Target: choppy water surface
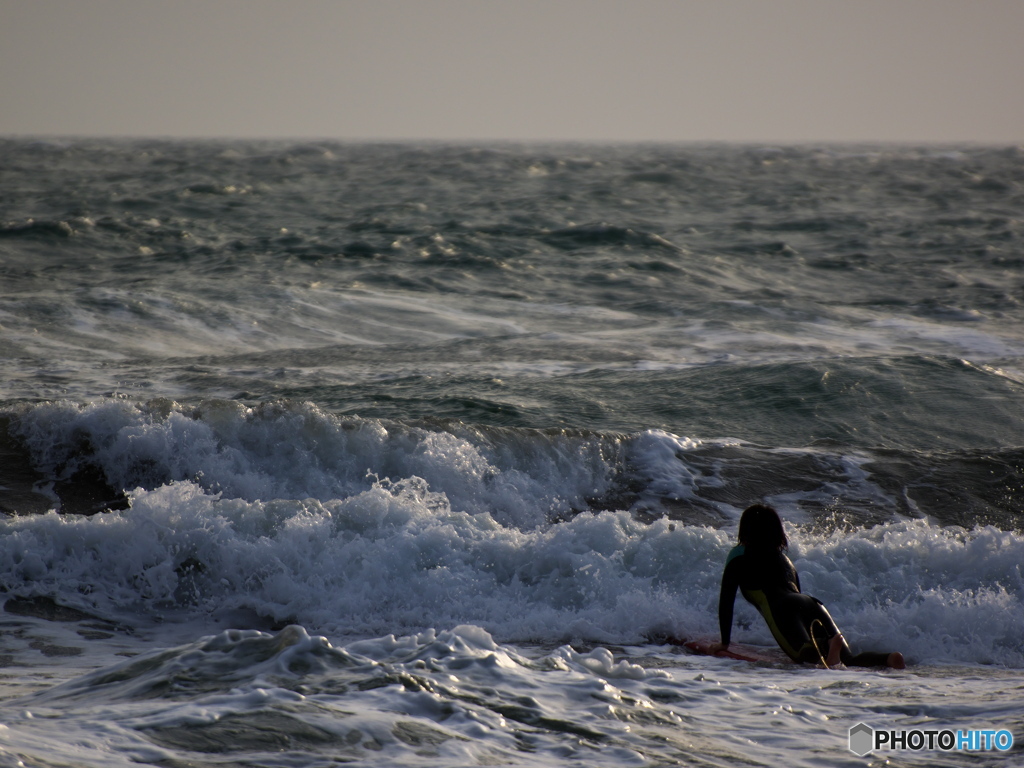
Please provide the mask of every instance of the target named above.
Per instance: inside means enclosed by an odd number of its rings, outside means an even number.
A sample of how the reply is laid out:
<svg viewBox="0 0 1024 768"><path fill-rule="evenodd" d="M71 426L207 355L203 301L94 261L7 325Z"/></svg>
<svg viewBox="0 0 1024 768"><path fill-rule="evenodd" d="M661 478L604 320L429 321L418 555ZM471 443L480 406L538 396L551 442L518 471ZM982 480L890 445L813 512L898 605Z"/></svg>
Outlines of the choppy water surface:
<svg viewBox="0 0 1024 768"><path fill-rule="evenodd" d="M0 140L0 150L0 587L7 605L0 619L0 754L13 765L594 765L864 764L846 748L848 727L1008 728L1020 742L1010 753L888 752L865 759L917 765L1007 764L1024 743L1018 692L1024 667L1021 490L1024 468L1023 153L1015 147L482 146ZM824 600L854 647L901 649L912 664L906 671L828 670L703 658L650 638L716 636L718 579L742 507L762 499L783 512L804 589ZM738 603L737 641L770 646L771 638L755 611Z"/></svg>

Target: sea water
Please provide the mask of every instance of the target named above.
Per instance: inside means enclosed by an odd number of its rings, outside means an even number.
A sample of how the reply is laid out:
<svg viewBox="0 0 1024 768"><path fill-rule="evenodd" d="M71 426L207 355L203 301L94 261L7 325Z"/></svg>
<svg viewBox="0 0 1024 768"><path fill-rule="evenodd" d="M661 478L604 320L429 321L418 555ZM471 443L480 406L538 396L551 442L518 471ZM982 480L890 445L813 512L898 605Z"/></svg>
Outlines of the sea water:
<svg viewBox="0 0 1024 768"><path fill-rule="evenodd" d="M1002 765L1020 761L1024 738L1024 535L1024 151L1015 147L362 144L4 139L0 147L0 763L13 766ZM717 638L718 580L743 507L760 500L781 511L803 588L826 603L854 650L901 650L907 670L840 669L695 656L665 638ZM860 722L879 730L1008 730L1011 749L850 751L849 729ZM764 621L738 599L734 641L772 646Z"/></svg>

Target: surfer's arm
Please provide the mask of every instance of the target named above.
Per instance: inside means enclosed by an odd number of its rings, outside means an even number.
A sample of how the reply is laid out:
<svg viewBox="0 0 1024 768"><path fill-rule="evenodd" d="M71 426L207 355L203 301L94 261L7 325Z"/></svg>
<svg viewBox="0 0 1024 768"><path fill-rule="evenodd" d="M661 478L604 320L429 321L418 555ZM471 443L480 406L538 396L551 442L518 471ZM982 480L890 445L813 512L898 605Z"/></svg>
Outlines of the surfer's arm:
<svg viewBox="0 0 1024 768"><path fill-rule="evenodd" d="M739 569L742 556L734 558L728 562L723 572L718 610L719 616L721 647L715 650L724 650L730 643L735 596L739 585Z"/></svg>

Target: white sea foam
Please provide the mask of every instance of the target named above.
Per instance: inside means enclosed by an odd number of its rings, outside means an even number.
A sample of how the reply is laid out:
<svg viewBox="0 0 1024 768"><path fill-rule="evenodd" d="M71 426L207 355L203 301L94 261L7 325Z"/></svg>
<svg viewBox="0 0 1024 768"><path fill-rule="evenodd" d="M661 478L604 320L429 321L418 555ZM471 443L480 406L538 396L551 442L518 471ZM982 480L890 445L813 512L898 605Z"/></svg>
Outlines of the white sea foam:
<svg viewBox="0 0 1024 768"><path fill-rule="evenodd" d="M373 420L339 420L309 404L278 405L255 409L224 401L210 402L194 413L166 401L142 408L127 401L113 400L83 408L69 403L42 405L24 414L18 426L40 468L71 474L85 461L97 462L112 486L125 489L172 480L193 480L212 492L250 500L343 498L370 488L376 479L422 478L455 509L473 513L486 512L505 523L529 527L582 505L585 495L599 495L608 485L611 468L603 457L600 438L544 437L530 433L530 444L479 445L448 432L389 425Z"/></svg>
<svg viewBox="0 0 1024 768"><path fill-rule="evenodd" d="M147 607L177 607L202 615L243 608L279 621L289 620L330 633L366 635L475 623L505 640L556 642L573 639L634 644L650 631L687 636L716 634L717 579L732 538L727 531L660 521L644 525L625 512L580 515L566 522L527 530L500 525L490 513L454 511L446 498L415 477L396 483L378 483L345 499L256 501L222 498L186 481L133 493L132 509L85 518L45 515L2 522L3 587L14 595L62 595L84 608L116 616ZM792 552L806 591L825 601L854 647L895 646L918 662L957 661L1024 667L1021 561L1024 543L1019 535L990 528L967 531L915 519L823 538L794 531ZM751 608L739 605L737 639L769 644L772 638Z"/></svg>
<svg viewBox="0 0 1024 768"><path fill-rule="evenodd" d="M662 519L646 524L627 510L566 514L609 488L613 467L623 466L647 490L637 498L694 502L699 491L722 487L722 477L686 463L700 442L653 430L618 444L581 436L524 434L500 443L479 442L480 435L389 427L377 421L341 421L307 405L253 409L218 401L191 412L168 403L137 404L114 400L86 407L64 404L41 405L24 414L18 426L40 466L68 476L84 458L97 463L114 487L131 488L131 509L83 518L53 514L2 520L0 585L17 595L60 595L87 608L120 615L143 606L177 608L202 614L241 609L326 632L365 635L473 623L505 639L556 642L573 638L629 644L658 631L684 636L715 633L718 580L733 528L715 529ZM876 504L879 492L855 456L836 457L834 486L771 498L794 524L792 553L807 590L824 601L855 646L894 642L911 657L1024 666L1022 560L1024 543L1019 534L982 526L969 530L918 520L896 520L871 528L820 535L799 504L842 494ZM738 637L770 644L772 639L752 610L741 606ZM722 520L735 520L739 510L719 502Z"/></svg>
<svg viewBox="0 0 1024 768"><path fill-rule="evenodd" d="M518 647L505 644L472 624L399 636L387 635L340 644L292 625L277 633L230 630L115 663L1 705L0 757L33 760L37 755L85 766L163 763L197 755L229 755L253 765L331 766L340 758L353 765L472 765L496 761L527 766L574 764L605 766L694 763L723 766L768 760L798 766L843 765L849 726L866 720L876 728L965 728L983 725L1013 725L1015 677L975 670L966 685L961 672L929 666L898 673L860 670L817 670L787 665L754 667L744 663L648 648L593 649ZM935 754L905 754L908 765L934 764Z"/></svg>

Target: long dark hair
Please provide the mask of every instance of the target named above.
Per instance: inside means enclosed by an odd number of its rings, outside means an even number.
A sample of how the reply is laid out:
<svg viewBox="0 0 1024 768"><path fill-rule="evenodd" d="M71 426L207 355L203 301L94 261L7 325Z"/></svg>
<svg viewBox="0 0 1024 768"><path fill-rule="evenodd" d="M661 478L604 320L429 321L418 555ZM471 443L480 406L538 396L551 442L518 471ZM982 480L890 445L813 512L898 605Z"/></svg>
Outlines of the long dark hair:
<svg viewBox="0 0 1024 768"><path fill-rule="evenodd" d="M788 548L788 540L784 531L782 521L775 509L769 506L761 504L755 504L745 509L741 516L738 533L739 542L747 547L760 549L781 550Z"/></svg>

